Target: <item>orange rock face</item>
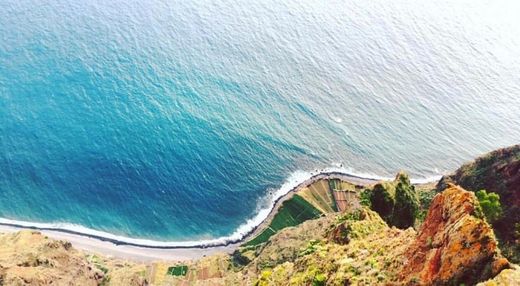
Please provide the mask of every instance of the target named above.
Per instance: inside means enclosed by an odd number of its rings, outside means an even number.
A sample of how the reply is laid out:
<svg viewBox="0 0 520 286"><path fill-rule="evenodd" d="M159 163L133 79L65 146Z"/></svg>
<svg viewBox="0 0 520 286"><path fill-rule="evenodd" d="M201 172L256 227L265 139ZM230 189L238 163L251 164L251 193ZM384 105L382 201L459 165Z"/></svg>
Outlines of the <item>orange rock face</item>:
<svg viewBox="0 0 520 286"><path fill-rule="evenodd" d="M421 284L437 285L465 283L467 285L491 278L497 274L503 269L509 267L507 260L501 258L493 232L490 226L482 219L477 200L474 194L456 186L450 185L446 190L435 197L431 205L424 223L415 241L410 246L406 252L406 262L400 274L401 280L406 284Z"/></svg>
<svg viewBox="0 0 520 286"><path fill-rule="evenodd" d="M443 177L439 182L437 186L438 191L444 190L448 183L453 183L461 186L467 190L475 192L483 189L489 192L497 193L500 197L500 201L503 209L503 214L499 219L492 224L496 235L504 243L501 247L505 246L506 254L513 262L520 264L520 256L513 253L520 251L520 238L516 232L515 224L520 225L520 144L513 146L493 151L478 158L474 161L464 165L451 175Z"/></svg>

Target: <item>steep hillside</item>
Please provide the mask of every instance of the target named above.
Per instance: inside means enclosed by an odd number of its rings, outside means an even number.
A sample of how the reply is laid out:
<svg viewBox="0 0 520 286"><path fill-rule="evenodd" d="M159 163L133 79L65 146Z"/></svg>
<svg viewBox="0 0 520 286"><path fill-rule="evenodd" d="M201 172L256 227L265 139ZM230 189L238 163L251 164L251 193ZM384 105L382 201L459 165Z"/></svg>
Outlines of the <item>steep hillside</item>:
<svg viewBox="0 0 520 286"><path fill-rule="evenodd" d="M27 230L14 233L0 234L0 285L145 285L146 267L147 266L85 253L74 249L69 242L51 239L36 231Z"/></svg>
<svg viewBox="0 0 520 286"><path fill-rule="evenodd" d="M493 278L485 285L504 285L508 281L515 281L518 276L518 271L515 267L502 273L502 269L508 269L512 267L508 261L502 257L492 229L484 220L477 200L474 194L455 186L451 186L445 191L435 197L419 231L410 228L403 230L388 226L377 213L366 208L361 208L340 214L330 214L315 220L309 220L298 226L285 228L274 235L265 244L244 247L230 257L209 257L206 261L213 259L214 270L204 273L213 273L203 280L200 276L170 277L165 285L183 285L188 282L192 285L394 285L473 285L478 282ZM204 261L188 265L192 269L203 269Z"/></svg>
<svg viewBox="0 0 520 286"><path fill-rule="evenodd" d="M311 241L302 249L296 259L261 269L252 269L249 265L246 272L259 272L258 285L336 285L359 284L369 285L400 284L413 285L417 284L458 285L462 283L470 285L493 277L503 269L510 267L506 259L501 257L492 229L481 217L477 200L473 194L454 186L435 197L422 228L417 232L411 228L404 230L389 227L375 212L365 209L361 209L337 217L328 228L320 230L322 238ZM262 252L268 250L272 253L278 253L277 246L273 244L265 247L255 259L262 257Z"/></svg>
<svg viewBox="0 0 520 286"><path fill-rule="evenodd" d="M502 248L506 256L516 263L520 263L520 145L516 145L511 147L497 150L478 158L474 161L464 165L451 175L443 177L436 188L441 191L446 187L448 183L454 183L468 190L475 192L483 189L489 192L497 193L500 197L500 201L503 209L502 217L493 222L493 227L499 239L503 245Z"/></svg>
<svg viewBox="0 0 520 286"><path fill-rule="evenodd" d="M37 232L31 231L23 231L13 234L4 234L0 235L0 285L45 285L53 283L60 285L99 285L104 279L105 273L87 260L83 254L73 249L69 242L59 241L49 239Z"/></svg>
<svg viewBox="0 0 520 286"><path fill-rule="evenodd" d="M0 285L223 285L420 285L512 285L520 285L520 268L503 257L493 231L485 219L475 194L449 183L445 189L430 200L426 200L429 208L420 227L401 229L388 225L377 212L357 203L340 213L323 213L319 218L307 220L297 225L280 228L262 243L246 244L231 255L225 254L210 255L199 260L182 262L160 261L148 264L142 264L108 258L101 255L86 254L76 250L68 242L52 240L37 232L29 231L0 235ZM331 211L335 208L330 196L327 202L314 191L303 196L310 198L315 209ZM409 186L397 186L407 180L399 175L389 190L401 188L412 190Z"/></svg>
<svg viewBox="0 0 520 286"><path fill-rule="evenodd" d="M37 232L25 231L0 236L0 277L3 285L128 285L237 285L379 285L394 284L417 285L421 284L446 285L470 285L490 279L485 285L505 285L518 279L518 269L502 257L492 229L484 220L477 200L474 194L455 186L449 186L445 191L435 196L422 226L418 232L411 228L403 230L388 226L377 213L364 207L340 214L330 214L314 220L309 220L295 227L284 228L260 245L244 247L232 255L214 255L184 264L185 270L175 267L175 262L158 262L147 265L135 264L82 253L73 249L69 243L46 238Z"/></svg>

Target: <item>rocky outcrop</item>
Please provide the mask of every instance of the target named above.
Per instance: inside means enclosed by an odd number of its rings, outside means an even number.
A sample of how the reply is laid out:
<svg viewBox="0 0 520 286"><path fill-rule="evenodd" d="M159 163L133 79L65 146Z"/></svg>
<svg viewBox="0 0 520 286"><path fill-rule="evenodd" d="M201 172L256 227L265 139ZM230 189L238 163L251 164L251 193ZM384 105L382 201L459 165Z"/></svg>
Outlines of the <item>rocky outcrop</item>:
<svg viewBox="0 0 520 286"><path fill-rule="evenodd" d="M52 240L45 237L38 232L32 231L21 231L16 233L0 234L0 285L98 285L104 280L104 273L86 260L82 254L72 248L70 242Z"/></svg>
<svg viewBox="0 0 520 286"><path fill-rule="evenodd" d="M148 285L145 275L147 270L146 265L115 259L93 254L86 254L73 248L70 242L51 239L36 231L25 230L20 232L0 234L0 285L122 285L129 286Z"/></svg>
<svg viewBox="0 0 520 286"><path fill-rule="evenodd" d="M520 157L520 145L516 145L511 147L497 150L478 158L474 161L464 165L453 174L442 178L437 186L438 191L444 190L449 183L457 184L470 191L476 192L483 189L489 192L497 193L500 197L501 204L504 211L502 217L493 223L493 227L497 236L502 243L504 255L512 261L516 263L520 263Z"/></svg>
<svg viewBox="0 0 520 286"><path fill-rule="evenodd" d="M508 261L501 257L493 231L483 218L478 202L474 194L456 186L449 185L446 190L435 197L431 205L426 218L416 239L408 248L405 254L406 262L400 274L402 282L409 284L458 285L462 283L472 285L479 281L485 280L495 276L502 270L509 267Z"/></svg>
<svg viewBox="0 0 520 286"><path fill-rule="evenodd" d="M384 182L378 183L370 190L366 190L370 193L369 197L371 208L379 214L389 225L404 229L414 225L416 217L418 213L419 205L418 197L415 188L411 183L408 175L403 172L399 172L393 182Z"/></svg>

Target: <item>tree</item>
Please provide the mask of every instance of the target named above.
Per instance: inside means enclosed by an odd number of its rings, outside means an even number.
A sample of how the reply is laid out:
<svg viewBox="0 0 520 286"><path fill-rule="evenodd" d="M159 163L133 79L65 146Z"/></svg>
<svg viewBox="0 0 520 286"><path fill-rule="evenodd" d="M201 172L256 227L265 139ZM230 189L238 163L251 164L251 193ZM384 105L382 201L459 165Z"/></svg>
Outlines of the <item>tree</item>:
<svg viewBox="0 0 520 286"><path fill-rule="evenodd" d="M391 218L395 202L394 196L395 194L392 185L387 183L379 183L374 186L372 191L370 195L370 200L371 208L375 211L386 221L390 220Z"/></svg>
<svg viewBox="0 0 520 286"><path fill-rule="evenodd" d="M414 225L418 212L420 206L417 193L414 186L411 183L408 175L403 172L398 173L394 182L388 183L389 182L376 184L370 194L370 202L371 208L379 214L388 224L404 229Z"/></svg>
<svg viewBox="0 0 520 286"><path fill-rule="evenodd" d="M478 199L483 212L485 216L489 223L493 223L501 217L502 213L502 208L500 202L500 197L498 194L491 192L489 193L485 190L481 190L475 193Z"/></svg>
<svg viewBox="0 0 520 286"><path fill-rule="evenodd" d="M392 217L392 224L397 227L403 229L413 226L419 209L419 202L415 188L412 184L411 186L408 176L401 176L399 182L396 187L395 194L395 203L393 212Z"/></svg>

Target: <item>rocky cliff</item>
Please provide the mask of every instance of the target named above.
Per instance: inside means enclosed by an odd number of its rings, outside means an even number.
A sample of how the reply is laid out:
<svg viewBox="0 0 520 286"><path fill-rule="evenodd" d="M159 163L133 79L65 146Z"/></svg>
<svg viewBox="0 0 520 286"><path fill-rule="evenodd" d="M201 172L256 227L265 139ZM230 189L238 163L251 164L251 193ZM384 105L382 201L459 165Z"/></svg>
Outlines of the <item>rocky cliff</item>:
<svg viewBox="0 0 520 286"><path fill-rule="evenodd" d="M51 239L36 231L27 230L13 233L0 234L0 285L124 285L145 285L146 266L84 253L73 248L69 242Z"/></svg>
<svg viewBox="0 0 520 286"><path fill-rule="evenodd" d="M45 285L49 284L66 285L98 285L103 281L105 274L91 263L89 263L83 254L73 249L70 243L63 241L58 241L46 238L38 232L30 231L23 231L13 234L4 234L0 235L0 285Z"/></svg>
<svg viewBox="0 0 520 286"><path fill-rule="evenodd" d="M504 269L512 268L510 263L501 256L492 228L483 220L475 195L456 186L452 186L435 197L421 229L417 232L411 228L404 230L389 227L374 211L363 209L339 216L321 233L322 237L309 243L296 259L271 266L259 274L258 285L346 285L353 284L376 285L471 285L494 277ZM268 245L264 249L276 253L276 245ZM260 269L248 269L249 272ZM261 251L258 257L263 256Z"/></svg>
<svg viewBox="0 0 520 286"><path fill-rule="evenodd" d="M435 197L430 207L426 218L418 234L408 247L404 255L407 261L400 272L401 280L410 285L414 278L420 284L447 285L458 285L462 283L469 285L495 276L503 270L510 267L508 261L501 256L493 231L489 225L484 220L475 195L456 186L449 186L446 190Z"/></svg>
<svg viewBox="0 0 520 286"><path fill-rule="evenodd" d="M152 281L157 285L368 285L473 285L481 281L485 285L513 285L510 281L518 282L520 270L501 255L493 230L483 218L478 202L474 194L451 184L447 189L435 196L422 225L418 231L410 228L404 230L388 226L376 212L363 207L343 214L331 214L315 220L308 221L298 226L284 229L259 246L243 248L233 255L217 255L189 263L189 268L202 270L195 275L154 280L148 266L108 259L78 252L67 242L51 240L35 231L25 231L0 236L0 278L3 285L144 285Z"/></svg>
<svg viewBox="0 0 520 286"><path fill-rule="evenodd" d="M0 235L0 285L319 285L520 285L520 267L508 261L501 250L505 245L495 237L494 226L503 236L507 247L516 244L514 231L501 229L502 224L492 226L487 222L475 193L453 183L459 183L474 190L483 189L501 194L506 222L515 222L518 217L519 158L520 147L516 146L489 154L463 167L453 175L444 177L437 186L438 194L429 187L412 187L406 175L400 173L394 182L381 183L364 189L355 188L351 190L337 182L333 184L333 192L327 196L331 186L321 181L300 196L318 209L333 209L332 198L336 195L357 194L348 198L359 201L340 212L322 211L321 217L307 220L296 226L285 225L264 240L254 244L246 244L231 255L223 254L209 256L196 261L182 262L184 268L176 268L179 263L160 261L145 265L76 251L69 242L50 239L33 230ZM400 223L401 211L406 209L405 224ZM519 254L515 248L505 248L513 252L512 258ZM182 274L174 274L178 269Z"/></svg>
<svg viewBox="0 0 520 286"><path fill-rule="evenodd" d="M511 147L497 150L489 153L476 159L475 161L465 164L451 175L443 177L440 181L437 186L438 191L442 191L450 182L459 185L468 190L475 192L483 189L500 195L500 200L503 210L502 216L497 220L492 222L493 227L501 243L504 251L504 255L516 263L520 263L520 145L516 145Z"/></svg>

